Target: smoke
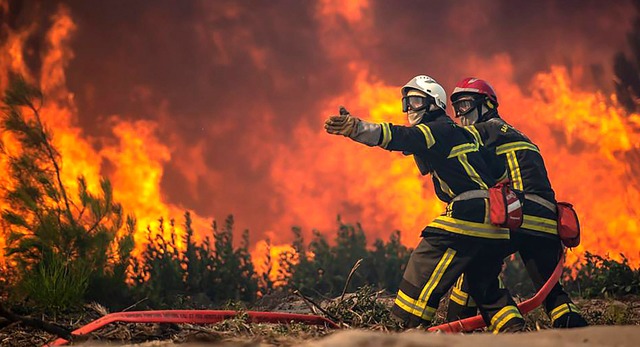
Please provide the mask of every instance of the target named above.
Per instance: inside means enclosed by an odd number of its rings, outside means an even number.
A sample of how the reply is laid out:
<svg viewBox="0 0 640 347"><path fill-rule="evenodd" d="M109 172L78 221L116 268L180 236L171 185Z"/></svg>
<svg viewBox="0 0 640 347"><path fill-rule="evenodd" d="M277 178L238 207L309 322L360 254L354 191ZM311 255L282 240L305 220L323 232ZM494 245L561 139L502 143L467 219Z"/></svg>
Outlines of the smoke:
<svg viewBox="0 0 640 347"><path fill-rule="evenodd" d="M346 5L341 1L158 1L148 2L82 0L28 4L12 0L1 15L3 24L13 28L34 26L24 53L31 71L39 71L43 38L59 2L67 8L75 26L68 48L73 54L66 66L66 88L73 94L78 126L93 139L96 152L115 140L113 119L134 122L145 129L144 136L155 149L159 142L169 151L157 159L163 170L159 181L162 200L208 218L221 218L233 212L240 228L250 228L254 241L268 235L280 242L288 241L290 225L330 229L338 212L362 222L370 234L385 237L408 214L437 211L433 205L415 211L369 203L383 194L391 204L412 189L423 200L424 181L413 170L411 161L402 161L399 177L410 171L415 177L402 194L386 191L396 183L375 180L376 171L388 170L389 154L371 149L344 149L346 144L322 134L321 121L341 103L367 119L382 100L389 104L384 114L396 114L395 123L404 122L397 103L371 91L377 88L391 95L415 74L430 74L449 90L459 78L469 75L498 80L496 86L505 96L528 97L533 76L558 64L566 67L573 81L586 90L609 90L590 71L601 71L602 81L611 81L611 63L614 53L624 48L634 13L632 3L620 1L605 4L595 1L356 1ZM107 176L118 173L119 153L109 150L101 169ZM420 227L427 216L402 224ZM352 155L366 156L370 160L360 163ZM518 104L513 98L505 103Z"/></svg>

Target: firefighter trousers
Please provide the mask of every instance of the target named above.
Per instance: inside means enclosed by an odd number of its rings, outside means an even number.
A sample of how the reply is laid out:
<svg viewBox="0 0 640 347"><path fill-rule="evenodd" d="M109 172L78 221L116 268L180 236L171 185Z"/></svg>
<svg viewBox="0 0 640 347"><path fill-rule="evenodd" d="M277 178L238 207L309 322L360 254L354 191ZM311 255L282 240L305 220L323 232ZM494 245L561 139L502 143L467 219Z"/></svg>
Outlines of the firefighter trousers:
<svg viewBox="0 0 640 347"><path fill-rule="evenodd" d="M410 328L420 325L428 326L432 321L441 299L449 290L463 272L470 278L468 289L476 299L486 323L505 329L514 328L519 331L524 325L524 321L513 300L506 289L497 290L491 287L501 270L502 260L508 246L508 240L479 240L473 237L450 235L431 234L425 235L411 255L402 279L392 310L393 315L403 323L405 327Z"/></svg>
<svg viewBox="0 0 640 347"><path fill-rule="evenodd" d="M526 269L534 285L536 291L541 288L552 274L559 260L563 250L560 240L518 232L511 232L512 245L520 254ZM588 325L560 283L556 283L544 301L545 309L554 327L563 328L581 327ZM474 297L469 286L469 281L475 280L465 274L456 283L452 290L447 315L448 321L466 318L475 315L477 311ZM497 276L489 288L499 288L500 286Z"/></svg>

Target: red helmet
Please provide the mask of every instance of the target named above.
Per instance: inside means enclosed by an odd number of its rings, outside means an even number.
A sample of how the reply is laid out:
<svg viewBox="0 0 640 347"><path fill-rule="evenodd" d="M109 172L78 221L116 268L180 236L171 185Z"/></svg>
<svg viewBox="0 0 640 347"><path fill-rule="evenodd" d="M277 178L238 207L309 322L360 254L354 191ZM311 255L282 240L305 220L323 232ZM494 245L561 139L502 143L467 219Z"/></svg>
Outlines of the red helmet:
<svg viewBox="0 0 640 347"><path fill-rule="evenodd" d="M484 95L489 98L490 101L495 104L496 108L498 104L497 96L493 88L484 80L472 77L469 77L462 80L457 83L450 98L452 102L458 97L460 93L475 93Z"/></svg>

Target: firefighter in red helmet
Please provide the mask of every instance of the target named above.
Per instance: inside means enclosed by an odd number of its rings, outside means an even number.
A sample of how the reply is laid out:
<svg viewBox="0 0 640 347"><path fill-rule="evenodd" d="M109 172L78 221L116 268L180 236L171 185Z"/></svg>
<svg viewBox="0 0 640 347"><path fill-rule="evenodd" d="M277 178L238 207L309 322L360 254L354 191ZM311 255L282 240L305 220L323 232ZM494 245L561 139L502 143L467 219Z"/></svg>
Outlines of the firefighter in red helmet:
<svg viewBox="0 0 640 347"><path fill-rule="evenodd" d="M524 320L507 290L497 291L487 289L500 272L503 256L508 247L509 230L492 225L487 220L487 191L496 181L483 157L480 146L475 137L459 126L446 113L446 92L432 77L420 75L413 78L401 89L403 110L407 115L410 126L401 126L388 123L371 123L352 116L343 108L339 115L332 116L324 122L327 133L345 136L356 142L413 155L422 174L432 176L437 196L448 204L446 210L425 227L421 234L422 238L410 257L392 309L393 315L404 323L406 328L429 324L434 316L440 300L463 272L469 273L469 290L476 298L486 323L496 322L494 331L516 331L524 328Z"/></svg>
<svg viewBox="0 0 640 347"><path fill-rule="evenodd" d="M529 138L502 119L498 112L498 98L493 88L484 80L470 77L462 80L457 83L451 95L451 100L455 115L470 133L493 155L499 159L491 161L498 166L493 175L506 169L512 188L524 193L523 210L523 220L520 228L511 232L511 242L514 249L519 252L536 289L540 289L551 275L563 251L557 230L556 199L539 149ZM545 309L551 320L553 327L561 328L584 327L587 323L560 284L557 283L545 300ZM476 310L467 289L471 280L462 275L452 290L447 318L453 320L475 315ZM492 287L498 288L497 278Z"/></svg>

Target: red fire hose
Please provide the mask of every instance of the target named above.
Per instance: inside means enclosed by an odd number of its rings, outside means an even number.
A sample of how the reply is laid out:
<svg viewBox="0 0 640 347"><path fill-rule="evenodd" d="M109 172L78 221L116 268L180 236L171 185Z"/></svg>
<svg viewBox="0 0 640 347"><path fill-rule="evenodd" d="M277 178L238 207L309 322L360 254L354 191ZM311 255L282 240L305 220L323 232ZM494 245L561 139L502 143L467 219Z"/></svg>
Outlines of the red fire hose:
<svg viewBox="0 0 640 347"><path fill-rule="evenodd" d="M528 313L537 307L541 305L551 290L558 281L563 271L564 257L563 253L554 271L550 277L540 290L531 298L517 305L522 314ZM454 333L464 331L471 331L485 327L486 325L480 314L476 316L451 322L429 328L428 331L434 332L439 331L447 333Z"/></svg>
<svg viewBox="0 0 640 347"><path fill-rule="evenodd" d="M226 310L160 310L158 311L141 311L121 312L108 314L84 326L73 331L72 335L83 335L94 331L108 324L115 322L140 323L176 323L209 324L218 322L238 316L238 311ZM247 311L248 321L254 323L284 323L295 322L313 325L324 325L333 328L340 328L337 324L326 318L319 316L313 315L273 312L269 312ZM60 337L47 346L60 346L65 345L68 341Z"/></svg>
<svg viewBox="0 0 640 347"><path fill-rule="evenodd" d="M94 331L108 324L115 322L142 323L178 323L207 324L216 323L237 316L238 312L229 310L162 310L158 311L143 311L121 312L108 314L88 324L73 331L72 335L83 335ZM254 323L284 323L295 322L313 325L323 325L333 328L341 328L334 322L322 316L274 312L247 311L248 321ZM541 304L562 275L564 259L564 254L560 259L553 273L541 289L531 298L519 304L518 307L522 314L526 314ZM472 331L486 326L482 317L477 316L447 323L429 328L428 331L432 332L439 331L447 333L452 333L464 331ZM60 338L45 346L64 346L68 341Z"/></svg>

